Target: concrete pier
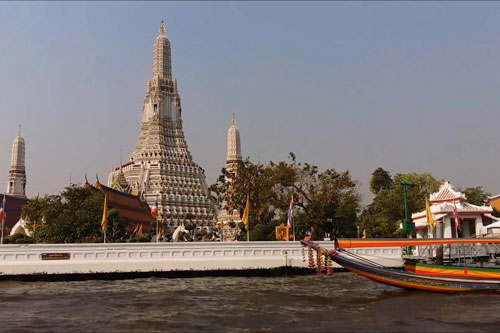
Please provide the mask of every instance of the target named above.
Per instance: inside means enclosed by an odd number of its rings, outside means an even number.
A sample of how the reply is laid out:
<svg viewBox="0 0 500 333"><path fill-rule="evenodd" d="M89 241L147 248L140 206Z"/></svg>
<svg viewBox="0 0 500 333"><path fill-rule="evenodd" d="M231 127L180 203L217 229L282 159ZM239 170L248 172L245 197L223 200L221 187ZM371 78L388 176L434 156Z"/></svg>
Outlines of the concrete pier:
<svg viewBox="0 0 500 333"><path fill-rule="evenodd" d="M296 268L307 268L307 249L304 249L306 261L303 261L303 250L299 242L187 242L185 243L125 243L103 244L26 244L13 245L9 244L0 246L0 278L4 279L15 278L20 276L41 275L129 274L153 272L213 272L209 275L217 275L216 272L264 270L269 270L283 267ZM402 267L401 248L369 248L351 249L354 253L388 267ZM333 248L333 242L318 242L322 247Z"/></svg>

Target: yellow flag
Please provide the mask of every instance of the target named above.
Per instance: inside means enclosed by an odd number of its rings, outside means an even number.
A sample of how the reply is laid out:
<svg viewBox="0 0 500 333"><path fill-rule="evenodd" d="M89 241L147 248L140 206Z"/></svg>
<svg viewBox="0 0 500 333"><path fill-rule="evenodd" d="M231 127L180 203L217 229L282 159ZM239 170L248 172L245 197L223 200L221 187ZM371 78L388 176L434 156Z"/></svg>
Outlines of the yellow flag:
<svg viewBox="0 0 500 333"><path fill-rule="evenodd" d="M433 228L433 230L436 226L436 221L433 219L429 204L428 200L426 198L426 210L427 224Z"/></svg>
<svg viewBox="0 0 500 333"><path fill-rule="evenodd" d="M102 219L101 223L102 227L103 234L104 233L106 232L107 224L107 196L105 195L104 205Z"/></svg>
<svg viewBox="0 0 500 333"><path fill-rule="evenodd" d="M366 235L366 231L364 228L363 231L362 237L363 239L367 238Z"/></svg>
<svg viewBox="0 0 500 333"><path fill-rule="evenodd" d="M161 241L161 237L163 232L163 228L160 228L157 236L157 241L159 242Z"/></svg>
<svg viewBox="0 0 500 333"><path fill-rule="evenodd" d="M142 236L142 223L141 223L138 231L136 237L138 238Z"/></svg>
<svg viewBox="0 0 500 333"><path fill-rule="evenodd" d="M246 206L245 207L242 219L243 224L244 223L246 230L249 230L248 220L249 214L249 197L247 196Z"/></svg>

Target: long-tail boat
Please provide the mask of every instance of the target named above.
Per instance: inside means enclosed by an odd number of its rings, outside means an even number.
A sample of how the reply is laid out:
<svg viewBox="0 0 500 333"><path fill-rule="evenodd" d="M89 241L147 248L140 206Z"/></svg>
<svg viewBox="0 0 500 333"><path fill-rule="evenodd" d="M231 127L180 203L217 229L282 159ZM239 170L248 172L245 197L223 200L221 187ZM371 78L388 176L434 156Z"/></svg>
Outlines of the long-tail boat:
<svg viewBox="0 0 500 333"><path fill-rule="evenodd" d="M329 251L313 242L302 240L302 244L316 250L319 256L325 256L352 272L372 280L389 285L404 288L440 292L463 293L500 292L500 267L494 267L496 262L495 258L491 253L489 261L491 267L485 267L489 262L482 261L473 262L469 259L463 258L463 263L458 265L455 261L460 258L452 257L450 250L449 265L439 265L411 260L406 261L404 271L385 267L346 250L352 248L410 246L436 246L457 244L464 245L478 245L495 246L500 243L500 238L489 238L479 239L472 239L339 239L335 241L335 249Z"/></svg>

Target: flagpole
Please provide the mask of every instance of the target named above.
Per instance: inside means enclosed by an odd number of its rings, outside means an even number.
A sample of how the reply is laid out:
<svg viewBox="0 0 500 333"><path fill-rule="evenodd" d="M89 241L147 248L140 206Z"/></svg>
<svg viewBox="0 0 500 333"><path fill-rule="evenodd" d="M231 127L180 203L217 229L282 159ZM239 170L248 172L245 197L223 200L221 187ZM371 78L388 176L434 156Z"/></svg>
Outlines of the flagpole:
<svg viewBox="0 0 500 333"><path fill-rule="evenodd" d="M158 220L155 216L156 228L156 242L158 242L158 237L159 239L158 234Z"/></svg>
<svg viewBox="0 0 500 333"><path fill-rule="evenodd" d="M4 216L3 218L4 212L2 216L1 227L1 236L0 245L3 245L4 228Z"/></svg>
<svg viewBox="0 0 500 333"><path fill-rule="evenodd" d="M249 215L250 207L249 207L250 205L248 204L248 208L247 223L248 228L247 233L247 242L251 241L249 239L250 230L249 225ZM248 194L247 196L247 204L248 202L249 203L248 199L249 200Z"/></svg>
<svg viewBox="0 0 500 333"><path fill-rule="evenodd" d="M1 230L1 234L0 245L3 245L4 231L4 223L6 214L5 209L6 211L5 204L6 199L5 196L6 195L4 192L2 208L2 213Z"/></svg>
<svg viewBox="0 0 500 333"><path fill-rule="evenodd" d="M103 234L103 243L106 244L107 223L107 197L105 193L104 198L104 200L103 215L101 223Z"/></svg>

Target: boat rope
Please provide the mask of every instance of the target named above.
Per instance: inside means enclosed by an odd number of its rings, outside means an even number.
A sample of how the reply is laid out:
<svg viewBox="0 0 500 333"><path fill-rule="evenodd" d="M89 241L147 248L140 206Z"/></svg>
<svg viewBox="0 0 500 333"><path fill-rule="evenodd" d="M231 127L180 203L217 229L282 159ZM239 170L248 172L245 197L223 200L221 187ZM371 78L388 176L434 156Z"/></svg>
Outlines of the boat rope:
<svg viewBox="0 0 500 333"><path fill-rule="evenodd" d="M382 268L386 268L384 266L379 264L375 262L358 255L350 252L343 249L338 249L337 251L342 253L348 256L350 256L361 262L374 266Z"/></svg>

